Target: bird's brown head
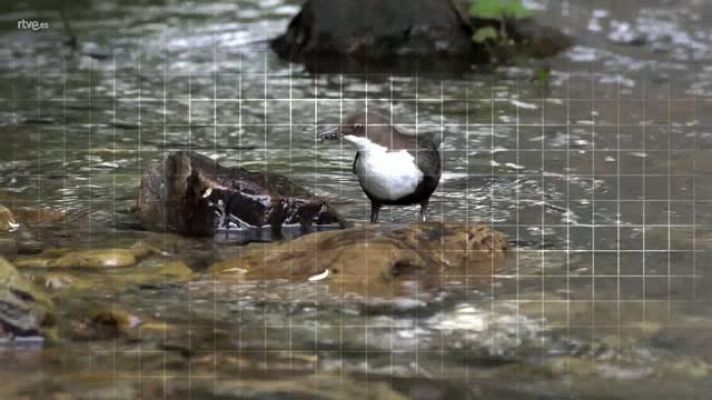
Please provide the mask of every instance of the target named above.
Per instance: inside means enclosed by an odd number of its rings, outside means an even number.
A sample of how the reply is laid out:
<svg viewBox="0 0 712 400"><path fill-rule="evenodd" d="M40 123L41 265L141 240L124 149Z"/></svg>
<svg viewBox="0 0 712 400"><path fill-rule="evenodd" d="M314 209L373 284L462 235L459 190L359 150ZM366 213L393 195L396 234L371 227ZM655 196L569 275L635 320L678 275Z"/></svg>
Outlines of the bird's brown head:
<svg viewBox="0 0 712 400"><path fill-rule="evenodd" d="M340 139L346 136L365 137L385 136L389 134L392 128L389 120L384 116L375 112L359 112L348 117L341 125L324 131L320 133L319 137L323 140Z"/></svg>

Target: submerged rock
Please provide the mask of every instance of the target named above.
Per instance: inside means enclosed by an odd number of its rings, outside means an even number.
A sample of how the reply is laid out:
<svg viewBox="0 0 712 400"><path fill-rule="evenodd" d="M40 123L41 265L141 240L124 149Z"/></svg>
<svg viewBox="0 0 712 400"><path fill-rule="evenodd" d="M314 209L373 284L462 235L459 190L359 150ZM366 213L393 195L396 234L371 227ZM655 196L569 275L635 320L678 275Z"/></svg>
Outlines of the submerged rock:
<svg viewBox="0 0 712 400"><path fill-rule="evenodd" d="M12 237L6 237L0 234L0 255L5 257L12 258L18 253L18 246L16 240Z"/></svg>
<svg viewBox="0 0 712 400"><path fill-rule="evenodd" d="M0 256L5 256L11 259L18 254L34 254L40 252L44 247L43 243L35 239L35 235L31 231L27 229L27 220L23 212L16 209L11 210L0 204Z"/></svg>
<svg viewBox="0 0 712 400"><path fill-rule="evenodd" d="M21 276L14 266L0 257L0 344L3 340L23 338L27 340L35 339L39 340L53 336L54 319L53 314L53 304L50 298L39 288L30 281Z"/></svg>
<svg viewBox="0 0 712 400"><path fill-rule="evenodd" d="M27 271L26 276L38 285L43 287L52 293L73 293L90 290L96 290L104 294L116 293L129 288L156 288L173 285L191 280L197 275L188 265L181 261L171 261L157 266L139 265L134 268L117 270L113 269L107 274L86 274L73 269L34 269Z"/></svg>
<svg viewBox="0 0 712 400"><path fill-rule="evenodd" d="M316 198L305 189L293 183L282 175L265 172L252 172L239 167L224 167L207 157L191 152L177 152L166 157L164 161L147 171L142 179L137 208L137 215L143 226L149 230L171 231L194 236L213 236L220 232L229 233L235 231L265 231L274 236L287 236L286 227L298 228L302 234L312 228L340 228L344 226L342 219L324 200Z"/></svg>
<svg viewBox="0 0 712 400"><path fill-rule="evenodd" d="M286 279L298 281L326 282L332 292L361 294L366 296L389 297L401 295L408 289L407 282L413 282L417 288L433 289L451 279L482 281L489 281L494 273L501 267L508 247L507 239L500 233L484 225L453 223L429 222L398 227L371 226L332 232L322 232L305 236L292 241L248 246L240 256L214 264L209 270L219 277L227 278L231 276L248 279Z"/></svg>
<svg viewBox="0 0 712 400"><path fill-rule="evenodd" d="M68 251L60 249L50 250L46 251L35 257L27 257L15 259L15 264L20 268L114 268L129 267L133 266L143 259L159 251L154 247L140 242L128 248L121 248L99 249L76 251Z"/></svg>
<svg viewBox="0 0 712 400"><path fill-rule="evenodd" d="M414 68L436 67L446 60L460 60L466 68L470 62L486 62L492 57L491 44L473 42L473 34L483 27L490 27L499 30L499 21L474 18L469 15L467 1L457 0L309 0L304 3L300 12L290 23L285 33L272 41L272 47L280 57L292 60L303 61L314 69L330 69L348 68L350 63L368 61L370 68L385 60L397 61L399 66L404 61L413 63ZM543 27L533 19L524 18L507 22L510 39L517 44L524 44L533 50L523 53L537 56L548 56L570 46L570 38L555 29ZM347 58L324 60L323 56L347 56ZM426 59L429 64L417 63Z"/></svg>
<svg viewBox="0 0 712 400"><path fill-rule="evenodd" d="M74 324L72 335L75 340L102 340L120 337L124 337L132 339L144 338L154 336L160 336L164 334L172 328L165 323L137 315L121 309L112 308L99 311L90 317L78 322Z"/></svg>
<svg viewBox="0 0 712 400"><path fill-rule="evenodd" d="M13 209L14 213L23 224L36 225L57 223L63 220L67 217L66 211L54 208L44 207L21 207Z"/></svg>

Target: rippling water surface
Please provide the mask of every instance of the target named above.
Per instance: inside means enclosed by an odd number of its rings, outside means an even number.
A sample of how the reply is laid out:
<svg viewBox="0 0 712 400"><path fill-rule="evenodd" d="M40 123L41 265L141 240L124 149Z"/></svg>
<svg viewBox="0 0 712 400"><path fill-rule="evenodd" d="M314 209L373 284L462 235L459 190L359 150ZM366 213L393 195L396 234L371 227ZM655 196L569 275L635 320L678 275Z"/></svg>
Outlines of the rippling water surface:
<svg viewBox="0 0 712 400"><path fill-rule="evenodd" d="M574 35L577 45L555 58L455 73L369 74L310 74L298 65L282 61L267 49L266 40L282 32L299 7L295 1L161 2L67 2L65 13L79 39L82 56L62 44L67 38L54 2L35 1L2 6L0 62L0 202L11 207L46 207L68 213L66 221L34 232L41 241L61 247L109 247L150 235L139 230L130 213L142 171L170 151L192 148L228 164L282 173L335 203L346 217L357 222L368 218L368 204L350 171L353 150L314 139L317 131L364 107L380 109L406 130L442 135L443 179L431 202L434 219L490 222L518 244L507 266L492 285L481 287L459 282L427 301L396 302L368 312L361 304L335 300L312 285L278 282L231 284L198 281L184 286L133 288L107 296L97 289L62 301L66 312L106 301L174 324L180 332L142 341L69 342L46 349L0 349L0 356L13 360L0 368L10 395L129 398L138 397L260 398L296 390L306 396L449 398L702 398L712 387L712 324L709 263L712 186L712 15L706 2L643 1L529 1L542 21ZM176 248L197 265L205 265L227 249L196 241ZM385 208L381 216L384 221L407 222L416 219L416 208ZM48 31L17 31L16 20L31 17L51 22ZM539 68L551 67L550 82L535 80Z"/></svg>

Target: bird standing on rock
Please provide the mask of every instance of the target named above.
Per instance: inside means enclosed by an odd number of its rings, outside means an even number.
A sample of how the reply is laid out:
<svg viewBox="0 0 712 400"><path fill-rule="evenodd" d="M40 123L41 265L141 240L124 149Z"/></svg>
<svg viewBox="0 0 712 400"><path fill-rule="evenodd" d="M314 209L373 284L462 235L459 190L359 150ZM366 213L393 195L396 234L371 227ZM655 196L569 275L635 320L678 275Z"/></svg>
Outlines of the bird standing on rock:
<svg viewBox="0 0 712 400"><path fill-rule="evenodd" d="M353 165L353 172L358 177L361 187L371 202L371 223L378 223L379 212L383 205L405 205L420 204L420 219L425 222L430 197L438 185L441 175L441 162L438 148L439 144L429 138L401 133L387 118L375 112L360 112L349 117L339 126L320 133L321 139L343 139L351 143L358 150Z"/></svg>

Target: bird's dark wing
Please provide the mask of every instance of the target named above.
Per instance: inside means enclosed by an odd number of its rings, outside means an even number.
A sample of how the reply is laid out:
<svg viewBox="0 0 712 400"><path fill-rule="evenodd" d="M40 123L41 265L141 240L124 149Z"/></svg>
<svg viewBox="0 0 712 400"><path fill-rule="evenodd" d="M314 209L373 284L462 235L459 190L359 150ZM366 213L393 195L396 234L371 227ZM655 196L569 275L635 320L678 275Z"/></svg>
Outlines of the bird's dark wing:
<svg viewBox="0 0 712 400"><path fill-rule="evenodd" d="M352 171L354 174L358 173L356 171L356 164L359 157L360 152L357 152L353 162Z"/></svg>
<svg viewBox="0 0 712 400"><path fill-rule="evenodd" d="M426 176L434 178L439 181L441 174L441 164L440 155L438 151L429 149L423 149L415 152L414 156L418 167L423 173Z"/></svg>
<svg viewBox="0 0 712 400"><path fill-rule="evenodd" d="M420 133L417 137L417 142L420 146L437 150L442 142L440 134L434 133Z"/></svg>

